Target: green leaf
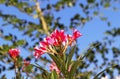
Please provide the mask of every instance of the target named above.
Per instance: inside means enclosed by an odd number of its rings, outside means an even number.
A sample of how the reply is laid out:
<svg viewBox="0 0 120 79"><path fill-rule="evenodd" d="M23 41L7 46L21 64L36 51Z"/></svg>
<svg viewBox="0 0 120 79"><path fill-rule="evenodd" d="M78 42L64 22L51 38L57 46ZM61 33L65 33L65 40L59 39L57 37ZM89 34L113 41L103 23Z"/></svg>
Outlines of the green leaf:
<svg viewBox="0 0 120 79"><path fill-rule="evenodd" d="M17 58L17 62L15 63L19 64L19 67L22 67L23 63L21 62L23 62L23 58L19 56Z"/></svg>
<svg viewBox="0 0 120 79"><path fill-rule="evenodd" d="M77 60L73 62L71 69L68 76L69 79L73 79L75 72L81 61L82 60Z"/></svg>
<svg viewBox="0 0 120 79"><path fill-rule="evenodd" d="M50 76L49 72L42 67L38 64L36 62L36 65L32 64L30 64L37 68L41 70L42 72L41 77L43 77L39 79L49 79L50 77ZM37 78L38 78L38 77L37 76Z"/></svg>
<svg viewBox="0 0 120 79"><path fill-rule="evenodd" d="M9 44L5 44L3 45L2 46L2 50L1 48L2 53L7 53L10 48L8 45Z"/></svg>
<svg viewBox="0 0 120 79"><path fill-rule="evenodd" d="M71 50L68 56L67 57L67 61L66 66L67 64L67 70L70 64L74 53L76 48L76 46L73 46L71 49Z"/></svg>
<svg viewBox="0 0 120 79"><path fill-rule="evenodd" d="M32 72L32 70L33 66L31 65L29 65L25 67L24 70L26 72Z"/></svg>
<svg viewBox="0 0 120 79"><path fill-rule="evenodd" d="M59 59L55 56L51 54L49 54L49 55L56 64L58 67L59 68L60 68L60 64L61 66Z"/></svg>
<svg viewBox="0 0 120 79"><path fill-rule="evenodd" d="M36 65L32 64L30 64L37 68L41 70L46 73L48 73L48 71L46 70L38 64L36 62Z"/></svg>
<svg viewBox="0 0 120 79"><path fill-rule="evenodd" d="M87 0L88 3L94 3L96 1L94 0Z"/></svg>
<svg viewBox="0 0 120 79"><path fill-rule="evenodd" d="M51 76L50 79L58 79L58 75L55 70L51 72Z"/></svg>
<svg viewBox="0 0 120 79"><path fill-rule="evenodd" d="M0 0L0 4L2 4L6 2L6 0Z"/></svg>
<svg viewBox="0 0 120 79"><path fill-rule="evenodd" d="M105 69L96 75L93 79L98 79L98 76L102 74L104 72L110 68L111 67L109 67Z"/></svg>
<svg viewBox="0 0 120 79"><path fill-rule="evenodd" d="M59 57L61 56L55 55L49 54L49 55L53 60L57 66L63 74L65 77L66 73L65 61L61 60L63 59Z"/></svg>
<svg viewBox="0 0 120 79"><path fill-rule="evenodd" d="M12 36L4 36L4 39L7 40L12 40Z"/></svg>
<svg viewBox="0 0 120 79"><path fill-rule="evenodd" d="M25 44L25 41L23 40L19 40L15 43L17 43L17 45L21 45Z"/></svg>
<svg viewBox="0 0 120 79"><path fill-rule="evenodd" d="M110 7L110 3L108 2L104 4L105 9L106 8Z"/></svg>
<svg viewBox="0 0 120 79"><path fill-rule="evenodd" d="M86 53L82 56L80 55L78 58L78 60L82 60L90 54L89 51L93 50L94 48L102 44L98 43L97 42L94 46L94 43L92 44L88 47L90 48L83 51L84 52L88 52Z"/></svg>

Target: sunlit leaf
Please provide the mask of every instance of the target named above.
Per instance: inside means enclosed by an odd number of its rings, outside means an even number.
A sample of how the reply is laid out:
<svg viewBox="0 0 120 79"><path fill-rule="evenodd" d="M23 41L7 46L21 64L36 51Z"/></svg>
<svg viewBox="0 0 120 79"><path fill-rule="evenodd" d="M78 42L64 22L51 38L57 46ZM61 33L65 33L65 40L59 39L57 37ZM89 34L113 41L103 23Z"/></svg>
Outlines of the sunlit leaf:
<svg viewBox="0 0 120 79"><path fill-rule="evenodd" d="M58 75L54 69L51 73L51 75L50 79L58 79Z"/></svg>

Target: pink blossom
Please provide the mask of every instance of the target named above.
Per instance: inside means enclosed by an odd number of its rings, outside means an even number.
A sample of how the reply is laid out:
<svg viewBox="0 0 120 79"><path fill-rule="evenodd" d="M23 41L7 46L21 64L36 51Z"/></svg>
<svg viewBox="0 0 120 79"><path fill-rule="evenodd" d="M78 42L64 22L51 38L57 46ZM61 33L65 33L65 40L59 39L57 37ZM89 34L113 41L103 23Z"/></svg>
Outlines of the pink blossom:
<svg viewBox="0 0 120 79"><path fill-rule="evenodd" d="M73 30L73 35L71 35L67 34L67 37L69 45L71 46L74 41L76 41L77 38L83 35L76 29Z"/></svg>
<svg viewBox="0 0 120 79"><path fill-rule="evenodd" d="M14 59L16 59L20 52L20 50L16 48L13 48L9 50L9 55Z"/></svg>
<svg viewBox="0 0 120 79"><path fill-rule="evenodd" d="M71 70L72 65L69 65L68 72L72 71Z"/></svg>
<svg viewBox="0 0 120 79"><path fill-rule="evenodd" d="M83 35L76 29L74 29L73 34L73 40L75 40L79 37Z"/></svg>
<svg viewBox="0 0 120 79"><path fill-rule="evenodd" d="M34 54L35 58L39 58L43 53L44 55L44 53L40 48L36 47L33 49L35 50Z"/></svg>
<svg viewBox="0 0 120 79"><path fill-rule="evenodd" d="M47 47L49 45L47 41L41 41L40 43L40 47Z"/></svg>
<svg viewBox="0 0 120 79"><path fill-rule="evenodd" d="M58 75L60 72L60 71L54 62L53 61L50 65L50 69L51 71L55 70L57 73Z"/></svg>
<svg viewBox="0 0 120 79"><path fill-rule="evenodd" d="M63 46L63 50L65 46L65 50L69 44L71 46L74 41L79 37L82 35L78 30L74 29L73 34L73 35L66 34L65 35L64 30L59 30L61 31L57 30L54 31L50 34L52 35L50 35L45 38L44 39L44 40L40 42L40 46L38 49L38 47L33 49L35 50L34 55L36 58L37 58L41 56L43 54L48 52L49 53L57 53L55 49L53 47L57 46L59 48L61 46Z"/></svg>
<svg viewBox="0 0 120 79"><path fill-rule="evenodd" d="M47 52L48 52L47 49L49 45L46 41L42 41L41 43L40 41L40 47L35 47L34 50L34 54L35 58L38 58L43 54Z"/></svg>
<svg viewBox="0 0 120 79"><path fill-rule="evenodd" d="M56 30L51 34L51 38L55 39L54 40L54 45L57 46L61 45L62 43L67 41L67 37L65 33L64 34L64 30L59 30L61 31Z"/></svg>
<svg viewBox="0 0 120 79"><path fill-rule="evenodd" d="M69 35L68 33L67 37L68 43L71 47L73 40L74 42L72 35Z"/></svg>
<svg viewBox="0 0 120 79"><path fill-rule="evenodd" d="M49 36L46 38L45 38L44 42L45 41L49 44L53 45L55 41L54 38L53 38L50 36Z"/></svg>

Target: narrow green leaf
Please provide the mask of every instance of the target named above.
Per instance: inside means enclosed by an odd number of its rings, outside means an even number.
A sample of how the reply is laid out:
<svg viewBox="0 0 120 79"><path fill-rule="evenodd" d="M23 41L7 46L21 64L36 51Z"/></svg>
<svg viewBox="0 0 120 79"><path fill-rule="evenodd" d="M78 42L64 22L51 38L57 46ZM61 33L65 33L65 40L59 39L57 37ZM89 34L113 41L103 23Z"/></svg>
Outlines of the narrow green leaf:
<svg viewBox="0 0 120 79"><path fill-rule="evenodd" d="M104 72L110 68L111 67L109 67L105 69L96 75L93 79L98 79L98 76L102 74Z"/></svg>
<svg viewBox="0 0 120 79"><path fill-rule="evenodd" d="M32 71L33 65L28 65L28 66L24 68L24 71L29 73L30 72Z"/></svg>
<svg viewBox="0 0 120 79"><path fill-rule="evenodd" d="M34 67L38 68L44 72L48 73L48 71L46 70L38 64L36 62L36 65L32 64L30 65L36 66Z"/></svg>
<svg viewBox="0 0 120 79"><path fill-rule="evenodd" d="M15 43L17 43L17 45L21 45L25 44L25 41L23 40L19 40Z"/></svg>
<svg viewBox="0 0 120 79"><path fill-rule="evenodd" d="M94 45L91 45L89 49L84 50L83 52L87 52L86 51L88 52L84 54L86 55L82 56L80 55L78 58L78 60L82 60L89 55L89 51L100 45L100 43L98 43Z"/></svg>
<svg viewBox="0 0 120 79"><path fill-rule="evenodd" d="M57 66L63 74L65 77L66 73L65 62L65 60L64 62L60 56L56 55L49 54L49 55L53 60L56 64Z"/></svg>
<svg viewBox="0 0 120 79"><path fill-rule="evenodd" d="M4 36L4 39L7 40L12 40L12 36Z"/></svg>
<svg viewBox="0 0 120 79"><path fill-rule="evenodd" d="M51 72L51 76L50 79L58 79L58 75L55 70Z"/></svg>
<svg viewBox="0 0 120 79"><path fill-rule="evenodd" d="M2 4L6 2L6 0L0 0L0 4Z"/></svg>
<svg viewBox="0 0 120 79"><path fill-rule="evenodd" d="M55 74L51 73L50 79L55 79L54 76L54 75Z"/></svg>
<svg viewBox="0 0 120 79"><path fill-rule="evenodd" d="M61 66L60 61L56 56L49 54L49 55L56 64L58 67L59 68L60 68L60 64Z"/></svg>
<svg viewBox="0 0 120 79"><path fill-rule="evenodd" d="M72 65L71 69L68 76L69 79L73 79L75 72L81 61L82 60L76 60L78 61L74 61Z"/></svg>
<svg viewBox="0 0 120 79"><path fill-rule="evenodd" d="M43 73L41 75L42 79L49 79L50 77L50 76L49 72L42 67L38 64L36 62L36 65L32 64L30 64L37 68L41 70ZM41 78L40 77L40 79L41 79Z"/></svg>
<svg viewBox="0 0 120 79"><path fill-rule="evenodd" d="M68 69L69 66L71 61L76 48L76 46L73 46L67 58L67 65L66 63Z"/></svg>

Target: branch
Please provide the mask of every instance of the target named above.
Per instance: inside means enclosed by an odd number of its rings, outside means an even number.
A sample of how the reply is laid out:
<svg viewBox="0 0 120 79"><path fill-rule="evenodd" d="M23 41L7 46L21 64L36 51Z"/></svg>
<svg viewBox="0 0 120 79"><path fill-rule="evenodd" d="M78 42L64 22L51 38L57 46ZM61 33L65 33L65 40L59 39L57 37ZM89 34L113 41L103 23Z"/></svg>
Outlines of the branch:
<svg viewBox="0 0 120 79"><path fill-rule="evenodd" d="M39 18L41 21L43 28L43 29L48 36L49 34L49 33L48 29L47 24L43 16L43 12L41 10L39 2L37 0L36 5L36 11L38 14Z"/></svg>

